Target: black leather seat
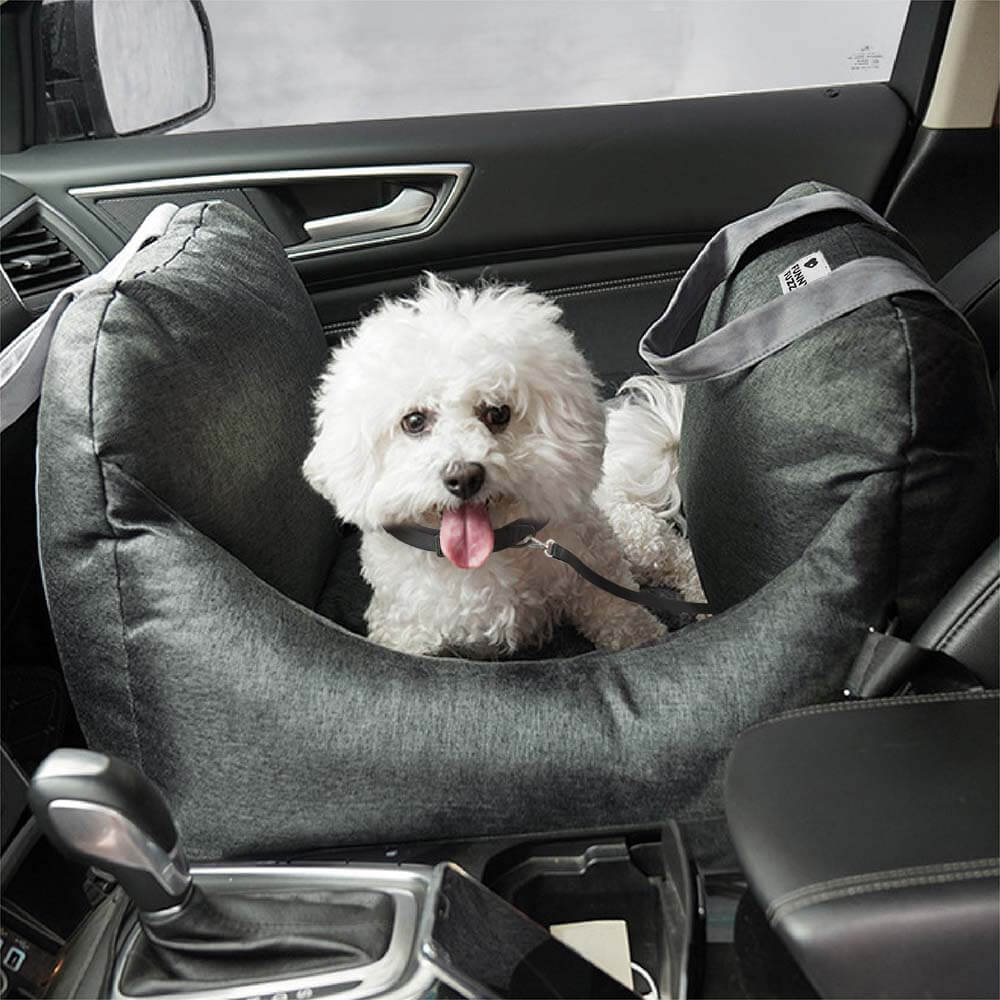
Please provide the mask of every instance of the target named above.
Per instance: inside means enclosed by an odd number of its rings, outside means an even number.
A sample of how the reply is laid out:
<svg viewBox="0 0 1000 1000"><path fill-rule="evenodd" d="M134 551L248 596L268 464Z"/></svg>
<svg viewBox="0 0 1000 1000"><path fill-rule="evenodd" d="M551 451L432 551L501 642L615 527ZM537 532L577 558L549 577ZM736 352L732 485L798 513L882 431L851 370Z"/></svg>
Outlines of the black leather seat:
<svg viewBox="0 0 1000 1000"><path fill-rule="evenodd" d="M939 604L914 636L914 643L925 648L944 651L956 659L990 689L1000 686L1000 551L995 539ZM1000 233L994 233L958 263L937 284L963 313L978 336L987 359L996 398L1000 347Z"/></svg>
<svg viewBox="0 0 1000 1000"><path fill-rule="evenodd" d="M726 778L726 809L734 844L758 904L822 997L996 997L1000 972L1000 917L998 841L998 694L993 690L966 693L847 702L790 713L743 733L733 751Z"/></svg>
<svg viewBox="0 0 1000 1000"><path fill-rule="evenodd" d="M997 385L998 360L1000 333L1000 278L997 271L1000 258L1000 233L994 233L964 258L938 282L939 287L964 314L978 335L985 351L995 390Z"/></svg>
<svg viewBox="0 0 1000 1000"><path fill-rule="evenodd" d="M1000 544L995 540L941 601L914 636L914 643L925 648L943 651L958 661L988 688L997 688L1000 684L998 673L1000 657Z"/></svg>
<svg viewBox="0 0 1000 1000"><path fill-rule="evenodd" d="M997 692L1000 649L1000 556L996 539L961 577L913 636L914 645L947 653L986 689L848 702L803 709L776 718L742 733L730 757L725 786L726 810L733 842L756 901L814 987L823 997L992 997L1000 994L1000 836L998 792L1000 785L1000 697ZM941 287L963 311L983 343L996 390L998 344L998 237L994 234L942 279Z"/></svg>
<svg viewBox="0 0 1000 1000"><path fill-rule="evenodd" d="M996 540L947 594L914 637L915 644L950 654L986 689L848 702L797 710L742 733L730 757L725 786L726 811L733 842L757 902L819 994L825 997L996 997L1000 991L1000 800L1000 695L997 691L1000 623L1000 577Z"/></svg>

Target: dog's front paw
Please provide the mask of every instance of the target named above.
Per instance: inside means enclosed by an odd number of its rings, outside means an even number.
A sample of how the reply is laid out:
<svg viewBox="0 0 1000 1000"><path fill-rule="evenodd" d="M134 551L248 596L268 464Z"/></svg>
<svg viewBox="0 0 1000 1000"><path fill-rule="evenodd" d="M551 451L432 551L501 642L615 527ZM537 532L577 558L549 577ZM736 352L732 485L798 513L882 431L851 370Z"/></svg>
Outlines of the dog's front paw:
<svg viewBox="0 0 1000 1000"><path fill-rule="evenodd" d="M395 651L412 655L424 655L429 656L438 654L442 647L440 637L420 628L404 628L369 623L368 639L379 645Z"/></svg>
<svg viewBox="0 0 1000 1000"><path fill-rule="evenodd" d="M633 647L664 638L668 633L667 627L650 613L641 607L634 606L623 609L609 620L589 624L583 631L599 650L617 651Z"/></svg>

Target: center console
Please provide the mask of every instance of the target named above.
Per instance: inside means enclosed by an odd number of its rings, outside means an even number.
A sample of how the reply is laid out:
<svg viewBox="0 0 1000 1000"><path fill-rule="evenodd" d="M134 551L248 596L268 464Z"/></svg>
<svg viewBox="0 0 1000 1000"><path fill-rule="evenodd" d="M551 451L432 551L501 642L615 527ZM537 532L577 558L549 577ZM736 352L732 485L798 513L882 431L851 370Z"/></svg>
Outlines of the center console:
<svg viewBox="0 0 1000 1000"><path fill-rule="evenodd" d="M151 996L194 997L215 1000L306 1000L334 996L346 1000L443 996L554 997L686 997L704 973L708 894L729 890L728 908L712 900L713 914L726 913L730 929L741 884L732 876L699 877L688 860L676 825L558 840L481 841L428 848L428 863L395 863L357 859L283 864L192 866L193 885L224 910L226 901L256 901L375 900L355 911L362 921L376 914L380 932L367 935L368 948L356 948L348 958L301 953L262 975L253 975L252 951L217 968L230 970L216 981L179 974L163 961L150 937L154 921L138 913L119 888L99 906L65 949L62 970L46 990L49 996L84 996L73 984L94 981L94 968L82 979L80 960L92 952L94 932L117 943L105 952L114 957L102 977L102 995L121 1000ZM574 965L575 948L584 948L583 956L610 969L607 945L620 949L617 980L586 960ZM325 924L321 931L342 944L343 931ZM458 857L470 867L456 866L450 859Z"/></svg>
<svg viewBox="0 0 1000 1000"><path fill-rule="evenodd" d="M55 751L35 773L29 797L38 826L81 871L98 869L105 893L67 940L32 953L46 957L46 969L5 985L5 996L104 997L126 1000L154 997L195 997L207 1000L286 1000L447 997L684 997L701 993L707 976L717 975L715 995L727 995L709 957L713 947L731 950L736 903L744 888L737 873L700 871L689 858L677 826L552 836L483 839L464 842L343 850L283 863L188 866L166 803L139 772L119 761L86 751Z"/></svg>

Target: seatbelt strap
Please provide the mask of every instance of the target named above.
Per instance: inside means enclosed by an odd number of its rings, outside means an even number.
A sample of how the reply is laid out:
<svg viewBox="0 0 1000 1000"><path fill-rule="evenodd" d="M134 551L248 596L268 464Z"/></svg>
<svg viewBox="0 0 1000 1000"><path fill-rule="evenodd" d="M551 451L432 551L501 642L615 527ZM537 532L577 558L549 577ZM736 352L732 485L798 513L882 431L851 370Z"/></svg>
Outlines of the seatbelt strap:
<svg viewBox="0 0 1000 1000"><path fill-rule="evenodd" d="M959 661L943 651L928 649L870 628L845 682L844 696L851 699L875 698L904 693L927 693L945 691L978 690L983 688L981 681Z"/></svg>
<svg viewBox="0 0 1000 1000"><path fill-rule="evenodd" d="M924 276L902 261L878 256L862 257L837 268L829 274L749 311L696 342L699 322L712 291L734 273L747 249L763 237L800 218L835 210L849 211L898 238L895 229L858 199L839 191L825 191L780 203L726 226L705 246L679 284L662 316L645 332L638 351L644 360L670 383L706 381L732 375L755 364L821 326L872 301L904 292L924 292L954 311L954 305Z"/></svg>

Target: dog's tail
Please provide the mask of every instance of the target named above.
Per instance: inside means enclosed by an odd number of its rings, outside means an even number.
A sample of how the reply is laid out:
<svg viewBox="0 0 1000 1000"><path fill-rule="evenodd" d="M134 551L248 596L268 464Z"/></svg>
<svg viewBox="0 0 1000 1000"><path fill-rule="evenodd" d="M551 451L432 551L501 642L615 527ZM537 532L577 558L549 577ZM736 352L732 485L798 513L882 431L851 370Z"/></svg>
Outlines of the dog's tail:
<svg viewBox="0 0 1000 1000"><path fill-rule="evenodd" d="M684 402L684 389L657 376L642 375L627 379L610 405L606 418L606 446L598 502L603 508L610 502L636 503L648 508L663 520L675 520L684 530L680 515L681 497L677 478L680 436Z"/></svg>

